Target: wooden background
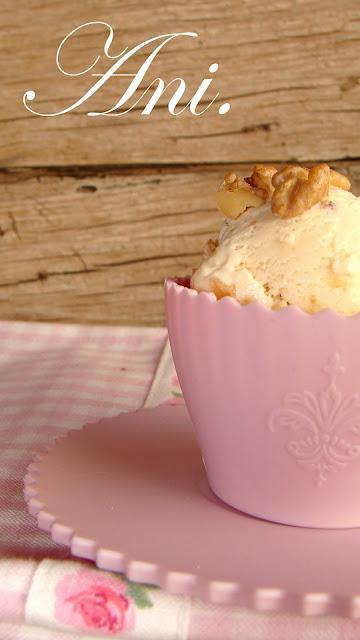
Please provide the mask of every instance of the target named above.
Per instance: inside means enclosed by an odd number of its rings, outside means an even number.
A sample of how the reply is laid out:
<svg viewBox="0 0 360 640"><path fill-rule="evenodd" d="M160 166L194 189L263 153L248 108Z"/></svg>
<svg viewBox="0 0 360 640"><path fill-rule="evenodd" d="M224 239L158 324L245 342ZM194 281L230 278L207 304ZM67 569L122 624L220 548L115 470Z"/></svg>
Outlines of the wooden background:
<svg viewBox="0 0 360 640"><path fill-rule="evenodd" d="M351 177L354 191L360 194L360 0L217 0L174 1L156 0L85 0L81 2L62 0L1 0L0 25L0 125L0 318L95 323L161 325L164 321L162 280L168 275L188 273L198 263L205 240L218 229L221 219L215 210L212 195L225 171L233 167L246 174L252 162L327 161ZM148 118L140 115L146 100L125 116L89 118L88 110L103 110L113 106L126 87L126 80L114 77L89 102L67 115L49 118L32 116L22 105L22 96L28 88L37 91L32 107L45 112L59 111L78 99L89 86L90 75L67 77L56 69L55 53L63 37L78 25L95 20L111 23L116 34L110 52L114 54L161 33L196 31L200 37L177 39L164 48L144 79L142 90L158 75L167 82L180 75L189 86L183 104L189 100L214 61L220 64L208 96L220 93L216 103L202 116L172 116L167 112L168 91ZM62 62L70 72L86 68L102 50L108 32L98 25L83 31L71 43ZM143 53L128 63L127 73L134 72L145 58ZM220 116L217 108L227 100L232 106L228 114ZM102 55L94 71L103 72L110 66Z"/></svg>

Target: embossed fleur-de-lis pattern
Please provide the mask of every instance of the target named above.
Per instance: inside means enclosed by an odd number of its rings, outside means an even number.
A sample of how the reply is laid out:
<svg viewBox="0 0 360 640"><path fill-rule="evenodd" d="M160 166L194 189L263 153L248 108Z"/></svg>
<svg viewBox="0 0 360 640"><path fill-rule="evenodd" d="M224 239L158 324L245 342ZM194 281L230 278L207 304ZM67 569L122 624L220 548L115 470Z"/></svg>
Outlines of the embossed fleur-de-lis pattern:
<svg viewBox="0 0 360 640"><path fill-rule="evenodd" d="M345 395L338 389L338 380L345 370L341 363L339 353L335 353L323 368L327 383L323 390L316 392L305 390L301 392L291 392L284 397L281 407L271 414L269 426L271 430L275 431L280 428L285 428L298 434L287 442L286 449L301 467L312 472L317 486L321 487L332 473L345 468L352 460L360 455L360 394Z"/></svg>

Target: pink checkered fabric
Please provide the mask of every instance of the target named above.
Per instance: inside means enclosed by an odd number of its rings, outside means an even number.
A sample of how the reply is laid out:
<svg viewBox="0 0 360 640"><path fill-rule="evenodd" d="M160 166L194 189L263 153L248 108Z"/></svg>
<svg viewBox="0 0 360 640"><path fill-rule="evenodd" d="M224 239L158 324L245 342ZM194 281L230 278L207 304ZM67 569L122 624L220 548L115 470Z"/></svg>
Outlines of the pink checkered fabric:
<svg viewBox="0 0 360 640"><path fill-rule="evenodd" d="M105 328L1 322L0 327L0 498L0 557L33 558L64 558L68 556L67 550L52 543L49 537L38 529L24 507L22 488L26 468L37 452L42 450L50 440L67 430L81 427L84 423L103 417L115 415L122 411L136 409L144 403L166 336L164 329Z"/></svg>

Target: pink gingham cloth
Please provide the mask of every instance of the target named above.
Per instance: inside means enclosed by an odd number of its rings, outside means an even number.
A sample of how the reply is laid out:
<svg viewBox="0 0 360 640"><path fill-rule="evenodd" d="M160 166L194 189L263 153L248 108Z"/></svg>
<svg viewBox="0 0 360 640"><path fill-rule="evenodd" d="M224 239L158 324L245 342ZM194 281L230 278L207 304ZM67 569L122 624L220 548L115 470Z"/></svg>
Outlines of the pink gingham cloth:
<svg viewBox="0 0 360 640"><path fill-rule="evenodd" d="M24 323L0 322L0 407L0 640L85 640L89 638L119 637L136 639L169 640L359 640L360 622L332 617L313 619L290 615L263 614L236 607L211 606L189 597L173 596L159 589L130 582L123 576L97 570L92 563L73 561L67 548L54 544L46 533L41 532L27 512L23 496L23 479L28 463L53 439L66 430L79 428L88 421L164 402L182 403L165 329L140 329L120 327L87 327Z"/></svg>

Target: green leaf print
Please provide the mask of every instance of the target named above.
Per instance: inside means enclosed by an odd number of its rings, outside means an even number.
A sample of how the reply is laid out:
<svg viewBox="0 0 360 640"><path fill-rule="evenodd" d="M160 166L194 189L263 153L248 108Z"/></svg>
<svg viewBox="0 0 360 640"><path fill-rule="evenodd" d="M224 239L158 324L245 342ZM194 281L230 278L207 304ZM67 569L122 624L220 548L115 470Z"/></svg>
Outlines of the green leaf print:
<svg viewBox="0 0 360 640"><path fill-rule="evenodd" d="M138 583L132 582L127 580L127 586L126 595L132 599L137 607L137 608L142 609L146 608L153 607L153 603L150 599L148 595L147 590L151 588L157 588L150 585L148 586L142 585Z"/></svg>

